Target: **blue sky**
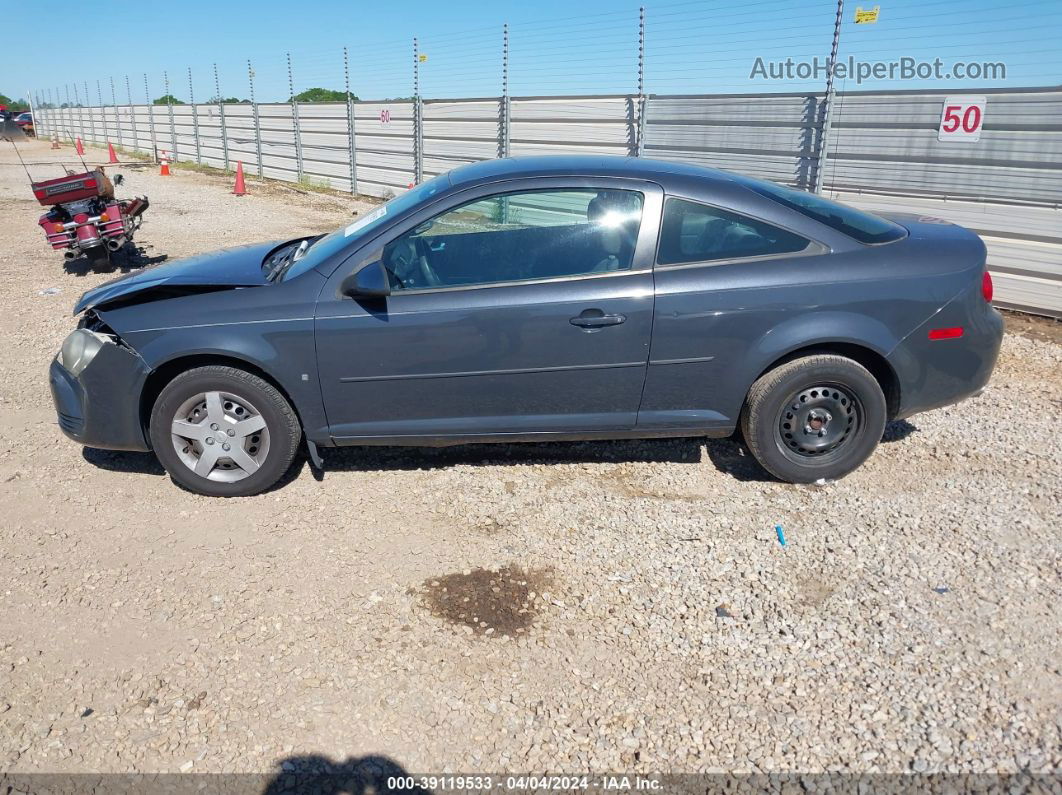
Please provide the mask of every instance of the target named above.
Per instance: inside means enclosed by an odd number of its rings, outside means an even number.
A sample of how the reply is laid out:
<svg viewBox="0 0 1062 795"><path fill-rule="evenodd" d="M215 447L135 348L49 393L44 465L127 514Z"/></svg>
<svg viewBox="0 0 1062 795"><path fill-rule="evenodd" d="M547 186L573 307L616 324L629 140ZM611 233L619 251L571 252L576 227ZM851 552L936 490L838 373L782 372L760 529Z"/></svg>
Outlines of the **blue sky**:
<svg viewBox="0 0 1062 795"><path fill-rule="evenodd" d="M133 14L77 13L77 40L92 45L48 48L47 57L25 57L54 30L43 30L39 4L10 3L4 13L6 39L24 41L26 46L0 50L0 92L16 97L31 90L63 100L74 79L82 102L87 80L90 104L98 104L97 79L106 105L111 101L110 79L114 79L118 104L126 103L126 74L134 103L144 102L146 71L150 97L164 94L164 71L175 97L202 101L215 94L213 68L216 62L223 96L249 96L247 60L252 60L257 101L279 101L289 96L286 53L291 52L296 93L311 86L343 89L343 46L349 47L352 91L367 100L413 94L412 37L418 35L420 50L429 57L421 66L421 94L426 97L497 96L501 91L502 23L510 24L510 94L630 93L637 89L639 3L622 0L537 0L533 3L425 2L360 3L307 0L299 5L271 0L204 3L193 0L182 4L138 3ZM947 72L955 61L1006 63L1007 79L915 80L838 81L841 88L1001 87L1062 84L1062 4L1057 0L922 0L846 0L839 55L870 61L941 59ZM816 90L824 83L820 75L768 81L749 77L758 56L767 62L828 57L836 5L832 0L750 0L744 3L646 0L645 90L654 93L694 93ZM878 24L854 25L854 10L881 6Z"/></svg>

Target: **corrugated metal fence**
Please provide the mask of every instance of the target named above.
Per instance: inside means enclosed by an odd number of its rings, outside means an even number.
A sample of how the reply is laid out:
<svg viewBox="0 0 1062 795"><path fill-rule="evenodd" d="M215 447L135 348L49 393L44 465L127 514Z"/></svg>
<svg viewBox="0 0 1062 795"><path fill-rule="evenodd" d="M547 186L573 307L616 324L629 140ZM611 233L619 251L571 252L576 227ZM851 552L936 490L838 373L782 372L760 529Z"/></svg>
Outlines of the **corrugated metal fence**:
<svg viewBox="0 0 1062 795"><path fill-rule="evenodd" d="M811 189L821 168L824 193L869 209L913 210L935 215L972 227L986 239L1000 304L1062 317L1062 89L965 90L961 93L987 96L984 127L978 143L939 142L937 132L945 91L846 92L835 95L828 141L823 142L823 96L819 94L529 97L334 103L221 104L85 107L37 110L39 131L149 153L164 149L171 158L230 169L240 160L251 174L387 198L417 182L465 163L502 156L565 153L635 155L700 163Z"/></svg>

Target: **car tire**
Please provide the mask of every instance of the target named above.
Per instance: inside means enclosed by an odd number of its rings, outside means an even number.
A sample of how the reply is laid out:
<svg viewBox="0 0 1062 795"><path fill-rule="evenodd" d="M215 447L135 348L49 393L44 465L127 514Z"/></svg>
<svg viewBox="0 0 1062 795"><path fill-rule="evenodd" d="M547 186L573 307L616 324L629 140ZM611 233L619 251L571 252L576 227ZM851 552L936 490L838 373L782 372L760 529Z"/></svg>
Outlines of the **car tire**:
<svg viewBox="0 0 1062 795"><path fill-rule="evenodd" d="M153 448L160 462L175 482L191 491L208 496L235 497L258 494L276 484L290 468L302 435L297 415L281 392L261 377L237 368L225 366L204 366L187 371L177 376L162 389L151 412L149 432Z"/></svg>
<svg viewBox="0 0 1062 795"><path fill-rule="evenodd" d="M806 483L843 477L859 467L873 452L882 436L887 416L887 405L881 386L868 370L853 360L837 355L822 354L805 356L780 365L758 379L749 391L740 423L745 442L753 456L771 474L781 480L793 483Z"/></svg>

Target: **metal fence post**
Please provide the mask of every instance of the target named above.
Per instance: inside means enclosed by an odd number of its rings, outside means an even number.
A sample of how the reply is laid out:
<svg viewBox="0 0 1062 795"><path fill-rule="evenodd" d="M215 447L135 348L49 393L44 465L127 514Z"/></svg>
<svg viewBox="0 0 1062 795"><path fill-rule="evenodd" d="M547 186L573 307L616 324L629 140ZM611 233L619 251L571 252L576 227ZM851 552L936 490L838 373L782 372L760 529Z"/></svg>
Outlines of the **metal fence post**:
<svg viewBox="0 0 1062 795"><path fill-rule="evenodd" d="M144 82L150 133L153 156L157 163L158 159L158 148L155 129L153 107L148 86L148 82L146 73L144 73Z"/></svg>
<svg viewBox="0 0 1062 795"><path fill-rule="evenodd" d="M355 125L353 101L350 89L350 79L348 50L345 46L343 50L344 72L349 150L349 169L352 195L358 195Z"/></svg>
<svg viewBox="0 0 1062 795"><path fill-rule="evenodd" d="M139 151L139 140L138 127L136 122L135 113L131 92L131 88L128 73L125 77L125 81L127 92L127 100L133 135L133 151Z"/></svg>
<svg viewBox="0 0 1062 795"><path fill-rule="evenodd" d="M82 81L85 94L85 101L89 111L88 117L89 119L89 125L91 132L91 138L94 143L96 140L96 132L94 115L91 104L87 80Z"/></svg>
<svg viewBox="0 0 1062 795"><path fill-rule="evenodd" d="M70 100L70 88L69 84L65 84L66 106L65 120L66 120L68 136L72 143L74 136L72 132L74 126L73 121L72 107Z"/></svg>
<svg viewBox="0 0 1062 795"><path fill-rule="evenodd" d="M172 163L178 161L177 143L173 110L172 97L168 80L168 73L164 70L164 94L167 106L171 138L171 147L170 154Z"/></svg>
<svg viewBox="0 0 1062 795"><path fill-rule="evenodd" d="M191 107L193 126L193 132L195 144L196 160L197 164L202 164L201 153L201 149L198 124L197 111L194 99L194 89L192 77L192 72L189 65L188 70L189 94Z"/></svg>
<svg viewBox="0 0 1062 795"><path fill-rule="evenodd" d="M216 96L218 104L220 129L222 140L223 158L225 170L230 170L230 165L226 124L223 98L220 91L220 86L216 62L213 66L215 81Z"/></svg>
<svg viewBox="0 0 1062 795"><path fill-rule="evenodd" d="M639 157L643 156L644 152L645 126L647 103L644 87L645 59L645 10L644 6L639 9L639 38L638 61L638 106L635 155Z"/></svg>
<svg viewBox="0 0 1062 795"><path fill-rule="evenodd" d="M73 83L74 97L74 101L77 107L78 112L77 117L77 133L75 137L80 138L85 137L84 131L85 127L84 123L83 112L80 97L77 88L76 82Z"/></svg>
<svg viewBox="0 0 1062 795"><path fill-rule="evenodd" d="M501 120L499 142L499 157L508 157L510 153L511 119L511 108L509 92L509 31L508 24L504 22L503 27L502 76L502 95L500 112Z"/></svg>
<svg viewBox="0 0 1062 795"><path fill-rule="evenodd" d="M413 81L413 144L414 166L414 184L419 184L422 180L422 162L423 158L422 151L422 108L419 83L419 53L417 37L413 37L413 64L414 68Z"/></svg>
<svg viewBox="0 0 1062 795"><path fill-rule="evenodd" d="M290 96L290 100L292 109L292 119L296 160L296 167L297 179L301 182L303 178L303 159L301 143L298 105L295 96L290 51L286 54Z"/></svg>
<svg viewBox="0 0 1062 795"><path fill-rule="evenodd" d="M263 178L262 146L260 120L258 105L255 98L254 81L254 72L250 60L248 60L248 74L250 93L250 100L252 108L253 123L255 135L258 174L259 178Z"/></svg>
<svg viewBox="0 0 1062 795"><path fill-rule="evenodd" d="M816 169L814 187L814 193L821 194L823 186L825 169L828 152L829 137L831 126L831 113L834 97L834 71L837 60L840 31L843 18L843 8L844 0L837 0L837 8L830 57L827 70L827 79L823 110L823 118Z"/></svg>
<svg viewBox="0 0 1062 795"><path fill-rule="evenodd" d="M101 110L101 121L103 126L104 136L108 144L110 140L107 128L106 114L104 108L100 81L96 79L97 87L97 93L99 106Z"/></svg>
<svg viewBox="0 0 1062 795"><path fill-rule="evenodd" d="M116 127L116 132L119 144L119 148L124 148L124 137L122 131L120 118L117 105L113 76L112 75L109 79L112 98L112 105Z"/></svg>

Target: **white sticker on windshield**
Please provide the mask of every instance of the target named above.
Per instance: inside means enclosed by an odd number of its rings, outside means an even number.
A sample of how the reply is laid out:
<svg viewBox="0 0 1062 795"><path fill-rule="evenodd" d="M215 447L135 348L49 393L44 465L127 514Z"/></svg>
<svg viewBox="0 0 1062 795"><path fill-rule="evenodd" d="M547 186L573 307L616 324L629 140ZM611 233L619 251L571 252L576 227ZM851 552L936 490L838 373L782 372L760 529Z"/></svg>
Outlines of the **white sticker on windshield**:
<svg viewBox="0 0 1062 795"><path fill-rule="evenodd" d="M383 217L387 214L387 210L386 205L382 205L372 212L360 218L345 228L344 236L350 236L376 220Z"/></svg>

